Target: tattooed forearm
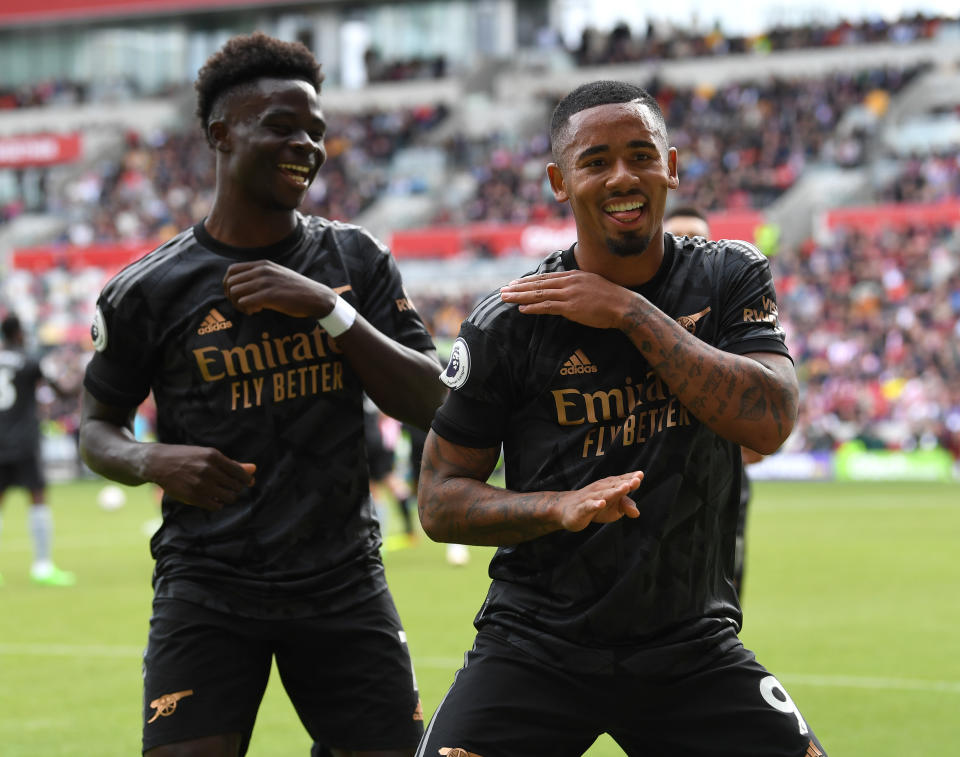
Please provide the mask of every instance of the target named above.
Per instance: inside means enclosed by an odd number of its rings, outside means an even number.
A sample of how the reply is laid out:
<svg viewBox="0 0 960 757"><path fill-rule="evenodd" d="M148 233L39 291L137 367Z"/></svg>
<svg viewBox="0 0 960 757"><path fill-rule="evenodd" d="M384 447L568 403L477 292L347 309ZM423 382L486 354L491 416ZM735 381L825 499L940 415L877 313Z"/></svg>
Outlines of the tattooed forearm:
<svg viewBox="0 0 960 757"><path fill-rule="evenodd" d="M450 450L456 450L456 455L451 452L444 453L441 449L437 448L437 465L442 468L448 477L470 476L477 475L485 471L487 476L492 471L497 459L498 451L485 449L477 449L460 447L454 448L451 445Z"/></svg>
<svg viewBox="0 0 960 757"><path fill-rule="evenodd" d="M500 449L471 449L441 441L431 432L425 445L418 497L418 509L424 529L434 540L479 545L515 544L557 530L559 526L551 516L558 497L558 492L543 492L521 493L507 491L485 483L498 459Z"/></svg>
<svg viewBox="0 0 960 757"><path fill-rule="evenodd" d="M752 357L723 352L696 337L638 294L622 321L622 329L648 361L652 368L695 417L724 437L765 453L775 450L791 431L797 413L797 392L796 377L788 357L768 354Z"/></svg>
<svg viewBox="0 0 960 757"><path fill-rule="evenodd" d="M741 396L740 406L737 417L742 419L754 421L761 420L767 416L767 402L759 387L750 387L743 392Z"/></svg>
<svg viewBox="0 0 960 757"><path fill-rule="evenodd" d="M514 544L534 538L556 530L556 526L548 521L547 514L554 506L558 497L557 492L541 492L523 493L507 492L486 486L485 491L472 498L467 506L463 520L454 526L454 541L497 545Z"/></svg>

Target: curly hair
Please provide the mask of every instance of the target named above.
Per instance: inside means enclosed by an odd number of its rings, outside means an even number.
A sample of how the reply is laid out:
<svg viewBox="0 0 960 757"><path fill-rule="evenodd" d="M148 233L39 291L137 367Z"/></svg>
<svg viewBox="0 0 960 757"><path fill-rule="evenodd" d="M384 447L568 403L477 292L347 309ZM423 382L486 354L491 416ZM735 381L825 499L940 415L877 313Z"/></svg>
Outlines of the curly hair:
<svg viewBox="0 0 960 757"><path fill-rule="evenodd" d="M242 86L264 77L302 80L312 85L319 93L324 76L320 65L306 46L299 42L287 42L273 38L261 32L233 37L208 59L199 72L194 86L197 93L197 105L196 114L200 120L202 129L206 134L209 121L216 105L224 96Z"/></svg>

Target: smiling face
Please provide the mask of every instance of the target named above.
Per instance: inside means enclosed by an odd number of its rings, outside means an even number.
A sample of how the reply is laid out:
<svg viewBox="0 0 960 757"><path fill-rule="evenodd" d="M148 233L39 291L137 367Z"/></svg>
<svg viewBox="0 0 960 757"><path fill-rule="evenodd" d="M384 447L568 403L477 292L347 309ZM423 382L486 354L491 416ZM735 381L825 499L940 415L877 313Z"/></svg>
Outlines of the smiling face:
<svg viewBox="0 0 960 757"><path fill-rule="evenodd" d="M640 256L653 244L662 255L662 221L668 191L678 186L676 149L667 147L663 127L647 106L634 102L603 105L583 110L570 117L557 152L559 162L550 164L547 170L556 199L561 202L569 201L576 221L579 251L591 256L600 255L604 251L620 258Z"/></svg>
<svg viewBox="0 0 960 757"><path fill-rule="evenodd" d="M298 80L263 78L225 98L222 116L210 123L210 134L218 155L218 195L223 194L243 212L267 211L292 211L301 203L309 186L325 159L323 140L326 127L316 91L309 83Z"/></svg>

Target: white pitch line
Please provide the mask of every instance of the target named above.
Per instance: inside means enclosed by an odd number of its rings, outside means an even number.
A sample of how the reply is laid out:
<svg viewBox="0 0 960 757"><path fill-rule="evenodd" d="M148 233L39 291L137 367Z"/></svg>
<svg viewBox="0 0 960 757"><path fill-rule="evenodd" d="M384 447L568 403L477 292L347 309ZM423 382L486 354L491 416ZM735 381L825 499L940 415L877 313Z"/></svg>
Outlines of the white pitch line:
<svg viewBox="0 0 960 757"><path fill-rule="evenodd" d="M960 694L960 682L916 679L838 675L780 674L779 678L786 683L819 687L850 688L877 690L909 690L925 692L942 692ZM111 658L142 657L143 647L128 645L86 645L23 643L1 643L0 655L21 656L106 657ZM455 670L463 664L462 658L413 658L415 668L442 669Z"/></svg>
<svg viewBox="0 0 960 757"><path fill-rule="evenodd" d="M956 504L952 501L942 501L917 504L905 504L898 502L884 502L880 503L863 501L849 502L821 502L814 500L799 502L777 502L764 500L750 505L758 510L770 512L789 511L801 511L808 512L819 510L828 512L845 511L906 511L917 512L923 510L956 510Z"/></svg>
<svg viewBox="0 0 960 757"><path fill-rule="evenodd" d="M63 657L107 657L112 658L131 657L141 657L143 653L143 647L116 645L42 644L38 643L2 643L0 647L0 655L19 656L40 656Z"/></svg>
<svg viewBox="0 0 960 757"><path fill-rule="evenodd" d="M785 682L820 687L859 688L877 690L881 689L960 693L960 682L912 679L887 678L833 675L785 674L777 676Z"/></svg>

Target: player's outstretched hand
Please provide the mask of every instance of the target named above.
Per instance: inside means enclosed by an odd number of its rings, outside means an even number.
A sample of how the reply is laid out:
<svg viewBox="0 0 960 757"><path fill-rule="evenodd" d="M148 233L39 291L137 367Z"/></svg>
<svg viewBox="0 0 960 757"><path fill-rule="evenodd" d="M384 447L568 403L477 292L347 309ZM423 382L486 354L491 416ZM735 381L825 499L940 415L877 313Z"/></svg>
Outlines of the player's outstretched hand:
<svg viewBox="0 0 960 757"><path fill-rule="evenodd" d="M570 531L580 531L591 523L610 523L625 516L631 518L640 517L636 503L627 495L640 485L644 475L640 470L601 479L578 490L565 493L560 499L560 519L563 528Z"/></svg>
<svg viewBox="0 0 960 757"><path fill-rule="evenodd" d="M622 318L635 295L628 290L596 274L579 270L574 270L530 275L511 282L500 289L501 301L518 304L521 313L558 315L593 328L619 328Z"/></svg>
<svg viewBox="0 0 960 757"><path fill-rule="evenodd" d="M155 443L150 445L146 462L148 479L160 486L168 495L181 502L208 510L218 510L235 502L242 491L254 484L255 463L238 463L214 448L206 447Z"/></svg>
<svg viewBox="0 0 960 757"><path fill-rule="evenodd" d="M239 311L248 315L266 309L275 310L294 317L323 317L331 312L336 302L337 294L329 287L269 260L234 263L228 268L223 280L225 294Z"/></svg>

